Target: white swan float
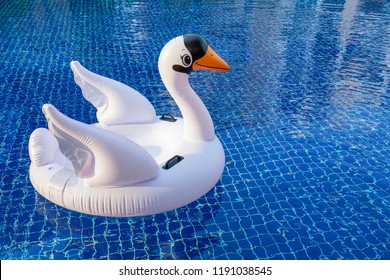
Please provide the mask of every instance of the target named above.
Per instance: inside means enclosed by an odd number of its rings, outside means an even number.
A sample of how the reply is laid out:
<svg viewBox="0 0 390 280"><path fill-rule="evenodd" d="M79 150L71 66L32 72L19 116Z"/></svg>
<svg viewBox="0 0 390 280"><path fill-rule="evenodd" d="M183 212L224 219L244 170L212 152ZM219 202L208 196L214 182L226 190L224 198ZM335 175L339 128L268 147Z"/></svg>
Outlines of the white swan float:
<svg viewBox="0 0 390 280"><path fill-rule="evenodd" d="M141 216L165 212L185 205L197 199L209 191L216 183L222 174L225 162L224 152L220 142L215 136L214 128L211 117L203 103L191 87L188 80L190 72L199 69L225 72L229 70L228 64L217 55L200 35L188 34L176 38L167 43L161 51L158 64L162 81L180 109L183 118L174 118L170 116L157 117L153 107L145 97L135 90L117 81L92 73L76 61L70 63L77 84L81 87L84 97L96 107L98 123L90 125L79 122L64 115L52 105L45 104L42 109L48 124L48 129L40 128L33 131L29 139L30 169L30 180L37 191L43 196L53 202L66 208L84 213L105 216Z"/></svg>

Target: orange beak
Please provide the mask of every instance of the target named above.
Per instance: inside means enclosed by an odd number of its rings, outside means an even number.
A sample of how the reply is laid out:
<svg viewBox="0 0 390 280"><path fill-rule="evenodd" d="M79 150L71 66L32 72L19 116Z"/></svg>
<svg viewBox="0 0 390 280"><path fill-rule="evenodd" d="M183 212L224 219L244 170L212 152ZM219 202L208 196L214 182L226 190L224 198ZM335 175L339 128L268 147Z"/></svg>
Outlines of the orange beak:
<svg viewBox="0 0 390 280"><path fill-rule="evenodd" d="M195 70L209 70L219 72L225 72L229 71L230 67L209 45L207 48L206 54L201 58L197 60L193 63L192 69Z"/></svg>

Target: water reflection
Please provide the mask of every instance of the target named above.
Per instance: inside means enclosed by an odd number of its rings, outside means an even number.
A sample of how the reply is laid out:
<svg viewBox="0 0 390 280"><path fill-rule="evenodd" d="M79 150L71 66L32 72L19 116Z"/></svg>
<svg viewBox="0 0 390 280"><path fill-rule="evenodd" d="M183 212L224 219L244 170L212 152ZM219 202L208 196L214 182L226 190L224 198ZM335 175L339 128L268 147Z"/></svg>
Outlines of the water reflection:
<svg viewBox="0 0 390 280"><path fill-rule="evenodd" d="M288 13L293 14L280 31L281 35L281 41L285 44L283 57L284 67L279 76L279 86L277 94L282 115L295 122L299 126L308 127L312 123L328 117L328 113L332 114L332 107L343 107L361 103L371 106L378 106L388 103L388 90L389 78L388 71L390 46L389 37L389 22L377 19L372 22L372 16L378 16L384 19L382 15L370 15L373 6L365 1L349 0L344 2L334 1L317 1L316 6L309 9L303 10L299 6L289 7ZM294 17L302 19L294 22ZM386 5L382 2L382 9L384 9ZM376 12L382 10L377 7ZM358 23L354 22L358 18Z"/></svg>
<svg viewBox="0 0 390 280"><path fill-rule="evenodd" d="M205 196L189 205L176 210L152 216L131 218L107 218L80 214L55 205L37 194L36 213L38 217L33 220L44 220L44 224L32 225L30 239L32 244L37 237L37 244L29 247L29 256L33 255L40 251L45 252L45 256L40 254L39 258L72 259L192 259L200 259L204 255L208 256L208 251L221 242L219 232L207 230L207 225L214 222L223 198L221 194L224 190L223 186L218 185Z"/></svg>
<svg viewBox="0 0 390 280"><path fill-rule="evenodd" d="M384 1L362 1L350 0L345 2L342 18L339 30L341 50L338 55L336 66L337 74L336 87L332 102L337 106L348 106L358 103L373 107L377 107L383 105L388 106L389 91L388 93L389 77L388 73L390 50L390 35L389 30L390 22L379 19L383 16L377 13L384 9ZM373 4L376 8L372 8Z"/></svg>

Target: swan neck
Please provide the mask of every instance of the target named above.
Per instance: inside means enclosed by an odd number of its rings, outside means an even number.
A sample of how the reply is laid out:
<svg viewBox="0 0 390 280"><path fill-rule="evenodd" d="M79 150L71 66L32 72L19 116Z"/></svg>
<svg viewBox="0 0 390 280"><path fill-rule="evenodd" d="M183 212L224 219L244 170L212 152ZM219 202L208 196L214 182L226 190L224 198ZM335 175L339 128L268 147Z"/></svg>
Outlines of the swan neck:
<svg viewBox="0 0 390 280"><path fill-rule="evenodd" d="M183 117L184 123L184 138L189 140L206 141L212 141L215 137L214 126L210 114L202 101L189 84L189 75L184 73L178 73L171 71L170 75L162 75L163 81L167 89L175 101L179 108Z"/></svg>

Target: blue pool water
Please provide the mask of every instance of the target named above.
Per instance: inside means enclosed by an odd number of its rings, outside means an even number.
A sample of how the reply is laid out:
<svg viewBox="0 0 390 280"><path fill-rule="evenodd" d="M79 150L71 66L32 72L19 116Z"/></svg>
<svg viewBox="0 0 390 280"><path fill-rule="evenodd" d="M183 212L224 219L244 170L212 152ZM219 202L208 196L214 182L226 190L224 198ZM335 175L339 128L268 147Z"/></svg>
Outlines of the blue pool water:
<svg viewBox="0 0 390 280"><path fill-rule="evenodd" d="M0 180L0 259L390 259L390 2L386 0L293 0L270 1L265 0L219 1L41 0L1 0L0 5ZM217 134L226 150L226 168L215 188L197 201L179 209L162 214L140 218L104 218L80 214L55 205L36 193L29 180L28 137L34 129L47 125L40 108L45 103L52 103L68 116L87 123L96 122L95 111L83 98L73 79L69 64L70 60L78 60L93 71L119 80L142 92L154 105L158 113L180 114L161 81L157 69L157 61L161 47L172 38L185 33L201 33L232 68L228 73L197 72L192 75L191 83L206 105L214 121Z"/></svg>

